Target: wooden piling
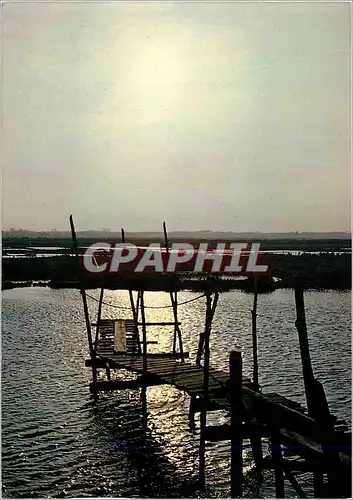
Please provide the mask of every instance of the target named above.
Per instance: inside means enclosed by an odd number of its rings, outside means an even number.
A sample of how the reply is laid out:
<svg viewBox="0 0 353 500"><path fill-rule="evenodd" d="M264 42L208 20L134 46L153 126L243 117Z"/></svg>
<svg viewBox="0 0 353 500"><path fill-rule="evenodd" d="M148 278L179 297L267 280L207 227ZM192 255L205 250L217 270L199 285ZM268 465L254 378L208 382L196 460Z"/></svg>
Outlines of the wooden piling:
<svg viewBox="0 0 353 500"><path fill-rule="evenodd" d="M254 295L253 308L251 312L252 318L252 332L253 354L253 382L257 387L259 386L258 373L258 368L257 335L257 308L258 296L257 277L255 277L254 291Z"/></svg>
<svg viewBox="0 0 353 500"><path fill-rule="evenodd" d="M313 405L312 396L312 384L314 377L311 362L310 355L306 322L303 289L297 286L295 289L295 298L297 318L295 324L298 332L300 348L302 367L303 378L306 397L307 405L309 413L315 412L315 405Z"/></svg>
<svg viewBox="0 0 353 500"><path fill-rule="evenodd" d="M101 317L102 309L104 294L104 288L102 288L100 292L100 296L98 306L97 316L96 325L96 329L94 345L94 351L96 354L97 350L99 334L99 328ZM111 380L111 371L109 365L109 363L106 363L106 375L108 380Z"/></svg>
<svg viewBox="0 0 353 500"><path fill-rule="evenodd" d="M304 296L303 288L299 285L296 285L295 289L296 319L295 325L297 329L298 333L302 367L303 379L307 405L309 415L314 418L317 416L315 382L311 363L307 329L305 313ZM322 472L314 469L313 474L314 493L316 498L323 497L325 490L323 476Z"/></svg>
<svg viewBox="0 0 353 500"><path fill-rule="evenodd" d="M231 498L241 498L243 494L243 469L242 446L243 442L242 429L242 372L242 360L241 353L236 351L231 351L229 360L230 380L230 397L231 409L230 413L231 419Z"/></svg>
<svg viewBox="0 0 353 500"><path fill-rule="evenodd" d="M262 447L262 442L261 433L260 433L258 428L253 426L252 431L250 437L250 442L252 450L253 457L257 472L258 472L258 480L262 479L261 471L262 471L263 452Z"/></svg>
<svg viewBox="0 0 353 500"><path fill-rule="evenodd" d="M204 331L200 333L198 349L196 357L196 365L200 365L203 352L204 352L205 343L205 339L208 332L211 328L212 323L213 319L216 309L218 301L219 296L219 292L216 292L214 296L213 302L208 310L206 305L205 327ZM206 302L207 300L207 292L206 295Z"/></svg>
<svg viewBox="0 0 353 500"><path fill-rule="evenodd" d="M176 344L178 338L179 344L179 348L181 361L184 362L182 336L178 321L177 308L178 304L177 295L177 291L169 293L171 301L173 311L174 319L173 345L173 349L172 351L174 355L176 352ZM166 223L164 220L163 224L163 228L165 244L166 252L169 258L169 243L167 231Z"/></svg>
<svg viewBox="0 0 353 500"><path fill-rule="evenodd" d="M200 333L199 340L198 348L196 358L196 365L200 366L201 362L202 355L204 347L205 335L204 331Z"/></svg>
<svg viewBox="0 0 353 500"><path fill-rule="evenodd" d="M147 372L147 342L146 321L145 314L144 297L144 293L142 290L140 293L140 307L141 311L142 327L142 340L143 346L142 350L143 358L143 373L145 379Z"/></svg>
<svg viewBox="0 0 353 500"><path fill-rule="evenodd" d="M140 302L140 296L141 292L138 291L137 294L136 304L135 304L132 290L129 290L129 294L130 304L133 316L134 325L135 339L136 344L138 353L141 354L142 352L140 339L139 332L139 324L138 317Z"/></svg>
<svg viewBox="0 0 353 500"><path fill-rule="evenodd" d="M92 392L94 392L94 389L97 382L96 355L95 347L93 342L91 326L88 307L87 301L86 292L82 283L82 271L80 262L78 242L74 223L72 213L69 218L72 239L73 245L73 249L76 256L77 264L77 270L80 286L80 292L82 297L85 320L87 334L92 365Z"/></svg>
<svg viewBox="0 0 353 500"><path fill-rule="evenodd" d="M209 369L210 355L209 346L210 326L212 306L212 300L211 293L207 293L206 298L206 324L204 336L204 358L203 381L203 391L200 416L200 434L199 457L199 475L200 487L204 489L205 483L205 433L207 422L208 391L209 381Z"/></svg>
<svg viewBox="0 0 353 500"><path fill-rule="evenodd" d="M328 498L339 497L351 497L351 482L350 477L345 477L341 465L339 453L336 448L337 444L335 440L333 421L329 408L324 389L321 383L315 378L312 384L314 399L315 414L313 416L318 423L328 430L322 445L324 461L323 465L327 475L327 488L323 488L320 492L321 496ZM320 488L323 486L320 483Z"/></svg>
<svg viewBox="0 0 353 500"><path fill-rule="evenodd" d="M106 372L107 380L110 381L111 379L111 372L109 362L107 362L106 365Z"/></svg>
<svg viewBox="0 0 353 500"><path fill-rule="evenodd" d="M95 353L97 350L99 334L99 325L101 318L102 309L104 294L104 288L102 288L100 292L99 302L98 307L96 325L96 329L95 336L94 347Z"/></svg>
<svg viewBox="0 0 353 500"><path fill-rule="evenodd" d="M184 354L183 347L182 336L178 320L178 316L177 309L178 305L177 296L177 292L174 292L174 297L172 291L170 294L172 304L174 319L174 330L173 351L174 355L176 352L176 340L178 337L179 347L180 357L182 362L184 362Z"/></svg>
<svg viewBox="0 0 353 500"><path fill-rule="evenodd" d="M284 473L286 477L296 492L298 496L298 498L307 498L307 496L296 478L292 472L288 464L283 460L282 461Z"/></svg>
<svg viewBox="0 0 353 500"><path fill-rule="evenodd" d="M135 337L136 344L138 352L140 355L142 353L139 335L138 322L138 316L140 292L139 291L137 297L136 306L133 297L133 293L131 289L128 290L129 296L130 304L133 316L134 323ZM125 232L124 228L121 228L121 237L122 243L125 243Z"/></svg>
<svg viewBox="0 0 353 500"><path fill-rule="evenodd" d="M203 372L203 395L201 403L200 420L200 442L199 453L200 457L199 462L199 478L201 487L205 487L205 436L207 420L207 412L209 396L208 394L209 390L210 353L210 346L209 346L212 323L218 300L219 294L220 293L216 292L212 302L212 296L211 292L206 292L206 305L205 326L205 330L203 336L204 363Z"/></svg>
<svg viewBox="0 0 353 500"><path fill-rule="evenodd" d="M255 275L254 282L254 290L253 309L251 310L252 322L252 338L253 360L253 382L256 388L259 389L258 362L257 332L257 314L258 292L258 285L257 278ZM262 445L261 434L258 433L255 428L251 435L250 440L254 461L258 472L261 473L261 465L263 457L262 449Z"/></svg>
<svg viewBox="0 0 353 500"><path fill-rule="evenodd" d="M189 424L190 428L194 429L195 427L195 397L196 396L192 395L190 397L189 407L189 411L188 416Z"/></svg>
<svg viewBox="0 0 353 500"><path fill-rule="evenodd" d="M284 482L283 460L280 440L277 431L273 430L270 440L270 444L273 463L274 468L275 480L276 498L285 498Z"/></svg>

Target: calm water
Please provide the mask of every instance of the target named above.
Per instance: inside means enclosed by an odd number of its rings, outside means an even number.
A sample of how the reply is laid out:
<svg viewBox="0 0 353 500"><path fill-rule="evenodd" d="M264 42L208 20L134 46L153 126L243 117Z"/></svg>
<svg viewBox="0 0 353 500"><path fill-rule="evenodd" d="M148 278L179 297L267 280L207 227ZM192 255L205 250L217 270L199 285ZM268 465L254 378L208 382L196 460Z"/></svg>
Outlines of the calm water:
<svg viewBox="0 0 353 500"><path fill-rule="evenodd" d="M145 422L139 391L122 391L101 396L97 403L91 399L88 388L90 373L83 365L88 353L80 295L76 290L52 290L41 287L3 291L2 334L2 477L4 497L124 496L196 496L198 431L189 430L187 415L189 401L187 395L167 386L149 388L147 392L148 416ZM316 375L324 385L332 412L349 421L351 417L351 301L350 292L306 292L307 319L313 366ZM295 326L294 293L288 290L278 290L272 294L259 297L258 319L260 380L265 392L276 391L304 403L299 351ZM235 348L242 348L245 374L251 374L251 317L252 297L236 290L220 296L211 341L211 363L216 367L228 370L228 353ZM229 497L229 443L208 444L206 459L207 496ZM180 307L179 314L182 326L185 349L195 358L198 334L203 328L205 303L203 299ZM261 488L252 478L252 460L245 448L246 479L245 492L247 497L273 496L272 473L268 472ZM171 328L151 328L148 338L160 341L154 350L167 350L172 346ZM128 292L117 291L106 293L106 302L128 307ZM171 309L149 309L147 321L171 321ZM162 293L147 293L145 300L147 305L167 305L168 297ZM104 317L129 317L129 312L105 306ZM209 422L223 422L226 416L215 414L209 416ZM181 302L194 296L191 292L180 293ZM310 476L301 478L310 490ZM91 313L96 314L96 303L90 301ZM287 495L296 496L288 486Z"/></svg>

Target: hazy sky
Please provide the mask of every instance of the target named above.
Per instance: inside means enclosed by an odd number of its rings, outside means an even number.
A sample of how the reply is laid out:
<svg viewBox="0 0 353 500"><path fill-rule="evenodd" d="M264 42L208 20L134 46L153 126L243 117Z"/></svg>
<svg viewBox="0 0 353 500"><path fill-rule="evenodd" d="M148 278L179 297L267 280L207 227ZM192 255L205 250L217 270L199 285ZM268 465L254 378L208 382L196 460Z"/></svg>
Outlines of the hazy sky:
<svg viewBox="0 0 353 500"><path fill-rule="evenodd" d="M241 231L325 231L350 229L350 3L203 3L199 2L121 3L8 3L2 4L3 46L3 228L68 229L67 216L73 212L78 229L125 227L126 231L159 230L166 219L170 230L207 229Z"/></svg>

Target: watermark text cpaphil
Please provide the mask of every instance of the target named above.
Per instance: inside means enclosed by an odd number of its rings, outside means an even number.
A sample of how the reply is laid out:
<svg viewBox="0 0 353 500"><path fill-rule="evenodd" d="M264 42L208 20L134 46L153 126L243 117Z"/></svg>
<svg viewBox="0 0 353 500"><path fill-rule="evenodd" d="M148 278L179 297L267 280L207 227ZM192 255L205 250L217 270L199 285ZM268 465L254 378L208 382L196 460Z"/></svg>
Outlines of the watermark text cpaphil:
<svg viewBox="0 0 353 500"><path fill-rule="evenodd" d="M174 243L167 249L159 243L151 243L146 247L137 246L131 243L118 243L114 244L103 242L99 242L89 246L81 257L83 266L86 272L96 275L103 274L115 274L123 272L146 273L164 273L187 272L215 274L248 275L259 275L268 273L268 266L265 262L265 254L261 252L259 243L218 243L211 248L206 242L195 246L189 243Z"/></svg>

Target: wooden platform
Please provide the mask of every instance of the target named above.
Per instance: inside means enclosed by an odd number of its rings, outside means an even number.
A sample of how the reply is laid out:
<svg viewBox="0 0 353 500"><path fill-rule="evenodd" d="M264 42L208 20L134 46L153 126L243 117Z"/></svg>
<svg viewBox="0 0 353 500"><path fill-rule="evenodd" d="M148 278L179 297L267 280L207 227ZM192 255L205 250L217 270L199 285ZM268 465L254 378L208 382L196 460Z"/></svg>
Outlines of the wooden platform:
<svg viewBox="0 0 353 500"><path fill-rule="evenodd" d="M178 360L180 353L162 353L154 354L152 353L147 355L147 369L145 374L150 380L151 384L166 384L175 386L176 388L184 391L193 396L201 395L203 392L203 367ZM97 350L97 365L103 367L107 365L112 369L125 369L133 373L143 375L143 355L138 353L137 338L135 334L134 324L132 320L125 320L127 337L127 347L126 354L115 353L114 348L114 320L101 320L99 328L99 332ZM210 370L209 389L210 394L219 397L226 396L226 385L229 378L229 374L218 370ZM251 381L244 377L244 384L251 385ZM188 353L183 353L184 358L188 358Z"/></svg>
<svg viewBox="0 0 353 500"><path fill-rule="evenodd" d="M115 353L114 348L114 331L110 320L105 320L100 328L97 349L97 367L108 367L112 369L125 369L140 376L135 380L118 381L112 380L98 382L97 390L105 390L131 388L139 387L143 379L148 385L167 384L185 392L198 401L198 397L202 398L204 376L203 367L178 359L178 353L147 354L146 370L144 374L143 355L139 353L133 322L131 320L126 323L129 339L126 353ZM275 393L263 394L256 391L250 379L243 377L243 386L242 399L245 410L251 415L252 422L262 427L265 436L274 426L278 430L283 444L290 448L295 448L298 455L306 457L310 453L312 460L319 459L323 452L323 445L327 440L327 430L307 415L304 408L299 404ZM207 411L217 409L230 410L229 386L229 373L210 368ZM351 445L350 441L351 435L344 432L336 431L330 441L340 446L342 452L340 456L342 464L350 466ZM207 440L226 440L230 438L230 426L226 425L207 428ZM90 360L86 360L86 365L90 366Z"/></svg>
<svg viewBox="0 0 353 500"><path fill-rule="evenodd" d="M194 396L202 394L203 390L203 367L186 362L182 362L176 359L151 356L147 358L147 370L146 375L154 379L158 379L158 383L171 385ZM105 349L104 354L100 353L99 358L111 368L117 368L124 369L142 375L143 373L143 355L118 355L113 353L109 353ZM216 370L210 370L209 390L210 394L220 397L223 395L226 396L227 382L229 379L229 374ZM251 385L250 379L244 377L243 384Z"/></svg>

